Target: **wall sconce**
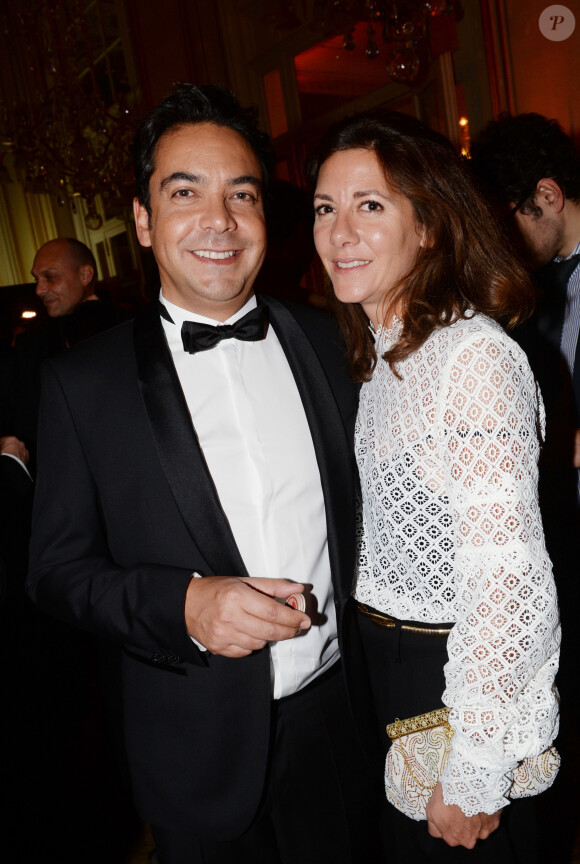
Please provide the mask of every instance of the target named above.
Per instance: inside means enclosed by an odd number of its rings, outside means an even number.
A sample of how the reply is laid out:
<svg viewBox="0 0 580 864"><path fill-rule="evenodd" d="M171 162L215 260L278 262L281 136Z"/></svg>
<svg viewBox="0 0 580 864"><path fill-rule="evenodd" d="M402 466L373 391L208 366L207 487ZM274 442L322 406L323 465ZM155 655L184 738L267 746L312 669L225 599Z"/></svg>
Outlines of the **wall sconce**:
<svg viewBox="0 0 580 864"><path fill-rule="evenodd" d="M470 159L470 143L469 122L467 116L462 116L458 121L460 128L460 155L466 159Z"/></svg>

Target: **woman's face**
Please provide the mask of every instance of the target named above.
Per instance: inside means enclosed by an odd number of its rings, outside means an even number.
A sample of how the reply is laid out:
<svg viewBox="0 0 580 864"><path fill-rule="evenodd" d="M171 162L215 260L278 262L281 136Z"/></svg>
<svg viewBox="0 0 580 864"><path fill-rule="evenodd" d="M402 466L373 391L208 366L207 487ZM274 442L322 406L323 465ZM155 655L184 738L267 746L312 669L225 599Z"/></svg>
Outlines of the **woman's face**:
<svg viewBox="0 0 580 864"><path fill-rule="evenodd" d="M393 288L413 268L423 241L423 233L416 226L411 203L389 187L374 151L365 149L351 149L333 154L323 164L320 170L314 201L315 211L314 238L317 251L331 280L336 297L343 303L360 303L374 325L391 322L379 319L382 301L387 300Z"/></svg>

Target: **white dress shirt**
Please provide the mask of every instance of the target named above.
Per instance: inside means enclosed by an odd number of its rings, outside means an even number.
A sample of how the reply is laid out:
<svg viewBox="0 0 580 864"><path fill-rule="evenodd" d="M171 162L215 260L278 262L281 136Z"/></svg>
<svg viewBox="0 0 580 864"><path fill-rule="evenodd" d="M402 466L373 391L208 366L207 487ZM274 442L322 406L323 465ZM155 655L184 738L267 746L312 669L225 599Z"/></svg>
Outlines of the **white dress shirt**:
<svg viewBox="0 0 580 864"><path fill-rule="evenodd" d="M161 319L199 443L244 563L251 577L281 578L312 586L307 612L314 606L320 619L303 635L271 645L273 698L279 698L297 692L331 665L338 657L336 619L328 553L325 509L318 466L308 423L294 378L273 327L269 325L266 339L248 343L230 337L211 349L191 355L183 350L180 328L185 319L214 324L232 324L257 305L255 296L224 323L192 313L169 302L161 293L160 299L175 323Z"/></svg>

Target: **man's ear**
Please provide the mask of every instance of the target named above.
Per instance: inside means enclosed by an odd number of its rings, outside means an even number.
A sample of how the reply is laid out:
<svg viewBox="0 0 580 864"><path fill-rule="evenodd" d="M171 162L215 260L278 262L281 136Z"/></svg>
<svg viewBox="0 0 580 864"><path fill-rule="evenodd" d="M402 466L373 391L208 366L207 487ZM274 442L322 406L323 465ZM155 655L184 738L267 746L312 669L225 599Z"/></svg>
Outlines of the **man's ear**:
<svg viewBox="0 0 580 864"><path fill-rule="evenodd" d="M82 265L79 269L79 274L80 280L83 286L90 284L94 277L95 273L94 268L90 265Z"/></svg>
<svg viewBox="0 0 580 864"><path fill-rule="evenodd" d="M565 203L565 196L557 182L552 178L543 178L538 181L534 198L534 202L543 209L548 208L552 209L555 213L559 213L563 210Z"/></svg>
<svg viewBox="0 0 580 864"><path fill-rule="evenodd" d="M133 208L137 237L140 244L145 247L151 247L150 230L150 219L149 214L145 206L135 197L133 201Z"/></svg>

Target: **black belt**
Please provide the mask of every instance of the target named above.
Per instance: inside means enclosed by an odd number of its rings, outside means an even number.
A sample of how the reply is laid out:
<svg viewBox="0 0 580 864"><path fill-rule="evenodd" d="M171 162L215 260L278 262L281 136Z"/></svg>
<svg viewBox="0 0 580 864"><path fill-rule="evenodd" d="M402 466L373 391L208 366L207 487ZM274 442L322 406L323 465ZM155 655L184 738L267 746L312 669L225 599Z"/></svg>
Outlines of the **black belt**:
<svg viewBox="0 0 580 864"><path fill-rule="evenodd" d="M357 607L359 612L373 622L375 625L384 629L398 629L409 632L426 635L448 635L453 627L455 622L445 623L438 623L403 621L394 618L378 611L367 605L357 601Z"/></svg>

